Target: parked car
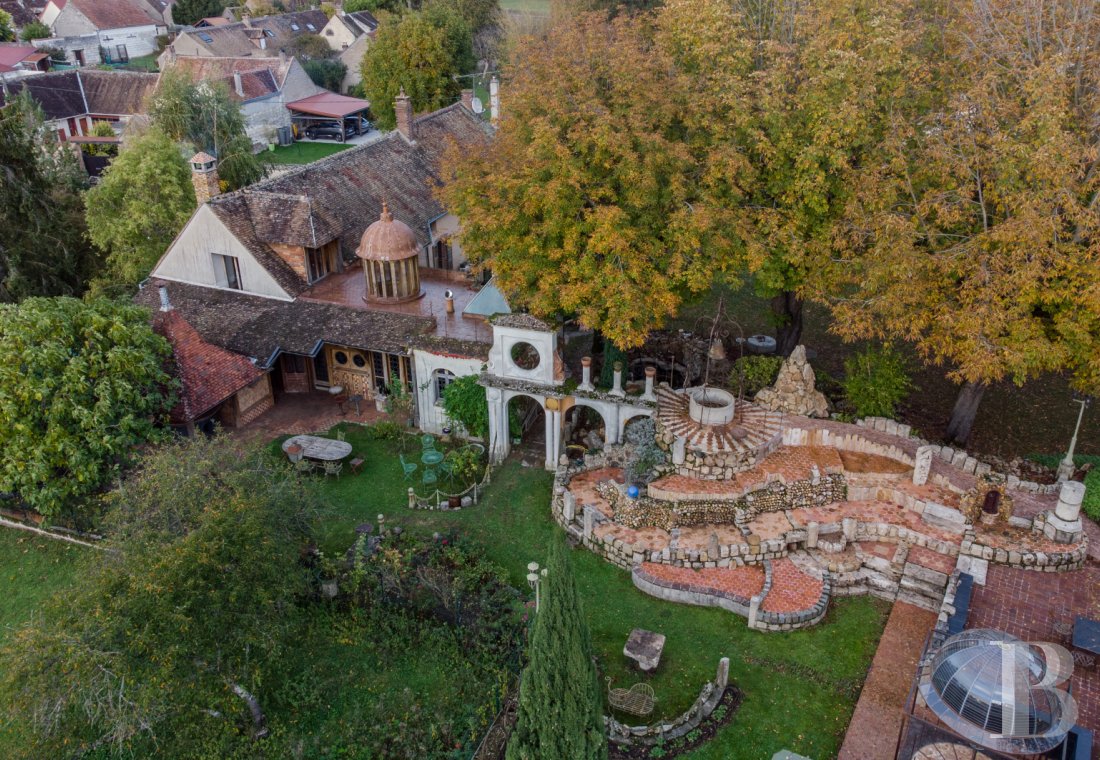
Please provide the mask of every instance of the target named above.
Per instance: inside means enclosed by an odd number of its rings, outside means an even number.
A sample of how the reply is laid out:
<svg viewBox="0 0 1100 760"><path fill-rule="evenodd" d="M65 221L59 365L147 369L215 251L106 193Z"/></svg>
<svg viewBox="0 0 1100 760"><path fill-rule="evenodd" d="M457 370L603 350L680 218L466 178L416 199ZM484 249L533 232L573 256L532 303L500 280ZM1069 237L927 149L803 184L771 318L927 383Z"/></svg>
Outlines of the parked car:
<svg viewBox="0 0 1100 760"><path fill-rule="evenodd" d="M355 133L352 125L344 124L342 128L340 123L334 121L330 122L316 123L308 125L305 129L305 134L307 138L314 139L332 139L344 141Z"/></svg>
<svg viewBox="0 0 1100 760"><path fill-rule="evenodd" d="M359 126L359 130L361 134L365 134L374 129L372 122L365 118L360 117L358 122ZM354 120L350 120L348 123L354 125Z"/></svg>

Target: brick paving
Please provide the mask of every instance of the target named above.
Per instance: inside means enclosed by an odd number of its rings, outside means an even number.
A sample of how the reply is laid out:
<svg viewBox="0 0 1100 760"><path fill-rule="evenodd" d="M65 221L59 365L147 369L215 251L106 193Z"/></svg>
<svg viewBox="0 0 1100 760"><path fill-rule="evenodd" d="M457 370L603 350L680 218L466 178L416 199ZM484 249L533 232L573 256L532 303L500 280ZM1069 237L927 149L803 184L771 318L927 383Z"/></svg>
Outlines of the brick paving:
<svg viewBox="0 0 1100 760"><path fill-rule="evenodd" d="M579 514L583 505L592 505L608 519L613 519L614 512L609 502L596 491L596 486L600 483L611 481L622 483L626 482L622 468L605 467L581 473L572 478L569 484L569 490L574 494Z"/></svg>
<svg viewBox="0 0 1100 760"><path fill-rule="evenodd" d="M1090 564L1077 572L1051 573L1031 571L996 565L989 565L985 586L974 586L966 628L991 628L1004 631L1027 641L1046 641L1061 643L1052 626L1058 622L1072 624L1076 615L1100 620L1100 566ZM1077 668L1071 679L1072 690L1079 707L1078 723L1094 732L1100 731L1100 670L1087 671ZM1094 749L1094 758L1100 757L1100 745Z"/></svg>
<svg viewBox="0 0 1100 760"><path fill-rule="evenodd" d="M721 568L696 570L655 563L642 563L641 569L650 576L671 587L704 593L719 592L741 598L745 602L763 589L765 574L762 566L755 565L732 568Z"/></svg>
<svg viewBox="0 0 1100 760"><path fill-rule="evenodd" d="M783 512L762 512L744 525L763 540L767 540L780 537L792 529L791 522Z"/></svg>
<svg viewBox="0 0 1100 760"><path fill-rule="evenodd" d="M897 741L902 725L904 707L915 673L918 658L927 636L935 623L936 614L903 602L896 602L893 607L876 652L838 756L838 760L893 760Z"/></svg>
<svg viewBox="0 0 1100 760"><path fill-rule="evenodd" d="M802 611L811 607L820 599L823 588L823 582L804 573L788 558L784 557L772 561L773 580L772 585L761 606L764 611L778 613L790 613Z"/></svg>
<svg viewBox="0 0 1100 760"><path fill-rule="evenodd" d="M822 507L801 508L788 511L792 521L802 526L813 520L823 524L832 523L839 523L846 517L853 517L863 523L879 523L902 526L928 537L952 543L960 543L961 536L924 522L918 514L899 505L862 501L848 501Z"/></svg>
<svg viewBox="0 0 1100 760"><path fill-rule="evenodd" d="M907 562L950 575L954 570L957 563L957 557L942 554L924 547L914 546L908 551Z"/></svg>

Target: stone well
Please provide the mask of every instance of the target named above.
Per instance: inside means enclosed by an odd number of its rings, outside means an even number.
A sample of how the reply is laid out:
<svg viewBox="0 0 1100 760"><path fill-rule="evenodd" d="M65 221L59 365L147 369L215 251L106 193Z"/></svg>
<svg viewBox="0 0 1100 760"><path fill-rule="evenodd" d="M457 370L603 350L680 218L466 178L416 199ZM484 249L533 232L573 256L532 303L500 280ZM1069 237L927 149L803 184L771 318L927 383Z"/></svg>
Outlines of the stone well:
<svg viewBox="0 0 1100 760"><path fill-rule="evenodd" d="M685 390L689 400L689 416L697 423L708 426L720 426L729 424L734 418L736 400L733 394L721 389L711 387L701 386Z"/></svg>

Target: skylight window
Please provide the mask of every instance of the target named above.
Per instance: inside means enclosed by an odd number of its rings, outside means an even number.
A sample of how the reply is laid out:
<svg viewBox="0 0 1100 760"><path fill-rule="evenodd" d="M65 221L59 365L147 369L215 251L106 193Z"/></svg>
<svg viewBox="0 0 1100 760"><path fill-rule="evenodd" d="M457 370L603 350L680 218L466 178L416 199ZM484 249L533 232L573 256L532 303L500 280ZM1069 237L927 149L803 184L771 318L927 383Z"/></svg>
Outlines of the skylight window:
<svg viewBox="0 0 1100 760"><path fill-rule="evenodd" d="M311 23L307 23L306 26L308 30L312 32L316 32L316 27Z"/></svg>
<svg viewBox="0 0 1100 760"><path fill-rule="evenodd" d="M268 29L264 29L264 36L269 37L273 37L275 36L274 32Z"/></svg>
<svg viewBox="0 0 1100 760"><path fill-rule="evenodd" d="M211 35L204 33L199 33L198 35L200 39L204 42L209 44L213 42L213 39Z"/></svg>

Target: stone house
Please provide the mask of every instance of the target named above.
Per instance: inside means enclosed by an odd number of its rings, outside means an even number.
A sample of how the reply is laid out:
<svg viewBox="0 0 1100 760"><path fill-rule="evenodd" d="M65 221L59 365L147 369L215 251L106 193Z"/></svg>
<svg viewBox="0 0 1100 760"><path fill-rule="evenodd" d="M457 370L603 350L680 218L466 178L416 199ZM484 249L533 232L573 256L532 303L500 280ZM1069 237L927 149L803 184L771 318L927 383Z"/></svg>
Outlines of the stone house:
<svg viewBox="0 0 1100 760"><path fill-rule="evenodd" d="M318 34L328 22L327 16L320 10L308 10L299 12L254 18L245 17L242 21L181 31L165 51L165 55L174 55L178 57L269 57L286 50L292 41L301 36Z"/></svg>
<svg viewBox="0 0 1100 760"><path fill-rule="evenodd" d="M416 397L418 419L425 430L439 430L447 423L436 403L448 383L459 375L477 374L487 359L493 330L487 314L470 307L483 288L460 268L465 259L449 238L459 223L433 196L440 156L452 142L473 146L487 145L492 131L461 102L414 119L407 97L398 101L399 129L372 143L361 145L233 193L219 194L214 158L201 153L191 160L199 207L156 266L137 300L159 311L161 286L172 309L208 344L245 358L268 377L274 403L294 394L338 391L368 401L401 386ZM198 414L227 416L223 407ZM502 298L490 299L499 311Z"/></svg>
<svg viewBox="0 0 1100 760"><path fill-rule="evenodd" d="M370 42L374 38L378 23L374 16L366 11L347 13L340 11L330 19L320 34L333 51L337 51L337 59L347 67L347 72L341 84L341 92L347 92L349 88L359 84L362 79L360 67L364 54Z"/></svg>
<svg viewBox="0 0 1100 760"><path fill-rule="evenodd" d="M195 81L219 81L225 83L231 94L241 105L248 135L254 144L263 146L274 141L277 128L291 126L292 118L286 104L327 91L314 84L302 67L293 57L279 55L275 57L169 57L163 59L165 70L183 70Z"/></svg>
<svg viewBox="0 0 1100 760"><path fill-rule="evenodd" d="M36 45L47 45L63 49L68 59L78 66L88 66L104 63L126 62L131 58L149 55L158 52L157 37L167 34L167 26L162 16L143 0L49 0L39 20L51 28L51 39L34 41Z"/></svg>
<svg viewBox="0 0 1100 760"><path fill-rule="evenodd" d="M0 89L0 108L7 100L26 89L44 111L48 128L55 132L61 141L89 135L95 121L106 121L116 125L116 131L121 131L132 117L146 113L145 103L158 82L158 75L138 72L110 71L91 69L79 69L35 74L6 83Z"/></svg>

